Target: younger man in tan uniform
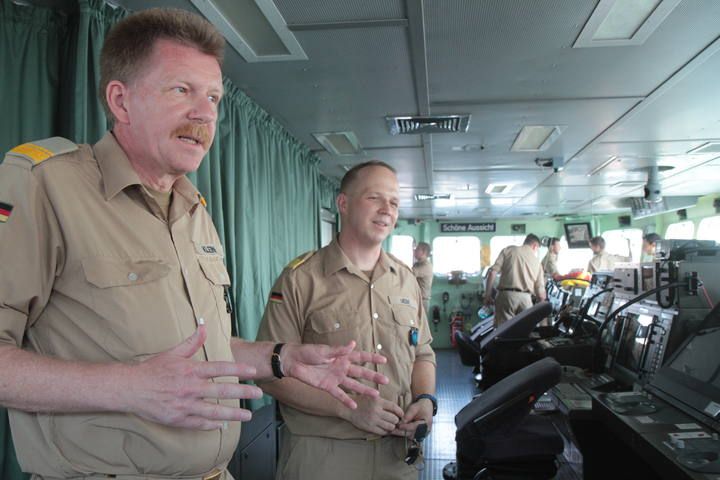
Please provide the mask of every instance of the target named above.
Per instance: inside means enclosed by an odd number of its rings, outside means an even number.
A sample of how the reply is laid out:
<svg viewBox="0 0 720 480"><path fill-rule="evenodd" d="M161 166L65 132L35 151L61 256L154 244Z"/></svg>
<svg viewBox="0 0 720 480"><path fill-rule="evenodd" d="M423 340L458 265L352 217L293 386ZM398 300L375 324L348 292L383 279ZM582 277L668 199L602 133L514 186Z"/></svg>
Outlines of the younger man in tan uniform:
<svg viewBox="0 0 720 480"><path fill-rule="evenodd" d="M375 161L356 166L345 175L337 201L342 220L342 230L332 243L313 254L307 254L289 265L274 285L257 338L277 342L311 342L339 345L356 338L359 348L384 354L389 362L376 368L391 380L388 384L379 386L380 398L370 400L358 397L358 410L351 411L324 392L288 378L261 384L263 390L278 399L289 433L282 438L277 480L370 480L417 479L418 471L404 462L407 444L403 435L412 433L421 420L430 426L436 407L434 354L430 346L431 338L425 314L420 306L422 299L420 290L411 270L400 261L381 250L381 244L395 226L398 214L398 184L394 169L383 163Z"/></svg>
<svg viewBox="0 0 720 480"><path fill-rule="evenodd" d="M433 280L433 268L432 264L429 260L430 250L430 245L424 241L417 244L414 250L414 257L416 261L413 266L412 270L420 287L425 311L428 315L429 304L431 297L431 288Z"/></svg>
<svg viewBox="0 0 720 480"><path fill-rule="evenodd" d="M499 272L500 278L497 297L495 301L495 327L500 325L522 311L532 306L532 293L540 301L545 300L546 296L542 266L536 256L540 245L540 240L535 234L528 234L522 246L510 246L503 249L489 273L486 282L485 305L493 304L492 291L495 277Z"/></svg>

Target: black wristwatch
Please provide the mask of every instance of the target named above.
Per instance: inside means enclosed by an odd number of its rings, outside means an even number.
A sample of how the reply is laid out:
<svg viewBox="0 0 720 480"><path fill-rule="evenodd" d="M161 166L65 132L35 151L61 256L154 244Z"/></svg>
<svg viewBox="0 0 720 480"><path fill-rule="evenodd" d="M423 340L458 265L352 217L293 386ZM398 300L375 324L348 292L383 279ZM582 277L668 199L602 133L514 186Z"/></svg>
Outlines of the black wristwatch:
<svg viewBox="0 0 720 480"><path fill-rule="evenodd" d="M274 346L273 352L271 358L271 364L272 372L275 377L279 379L283 378L285 376L282 370L282 366L280 357L280 353L285 343L279 343Z"/></svg>
<svg viewBox="0 0 720 480"><path fill-rule="evenodd" d="M437 413L438 405L436 397L430 394L424 393L426 394L421 394L419 395L415 398L413 403L414 403L422 399L427 399L431 401L433 405L433 410L432 414L434 417Z"/></svg>

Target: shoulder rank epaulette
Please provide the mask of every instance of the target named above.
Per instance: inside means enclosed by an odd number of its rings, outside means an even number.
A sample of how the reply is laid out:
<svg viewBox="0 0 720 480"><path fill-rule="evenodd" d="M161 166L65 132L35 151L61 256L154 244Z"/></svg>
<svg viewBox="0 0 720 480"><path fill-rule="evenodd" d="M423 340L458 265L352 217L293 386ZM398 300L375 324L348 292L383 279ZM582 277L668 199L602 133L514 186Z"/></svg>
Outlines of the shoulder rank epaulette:
<svg viewBox="0 0 720 480"><path fill-rule="evenodd" d="M11 149L8 154L28 160L35 166L50 158L78 150L78 145L62 137L52 137L43 140L22 144Z"/></svg>
<svg viewBox="0 0 720 480"><path fill-rule="evenodd" d="M389 258L393 260L402 267L403 267L412 272L412 268L402 261L399 258L388 252L385 252Z"/></svg>
<svg viewBox="0 0 720 480"><path fill-rule="evenodd" d="M286 267L287 269L294 270L304 263L317 252L314 250L305 253L297 257L290 262Z"/></svg>

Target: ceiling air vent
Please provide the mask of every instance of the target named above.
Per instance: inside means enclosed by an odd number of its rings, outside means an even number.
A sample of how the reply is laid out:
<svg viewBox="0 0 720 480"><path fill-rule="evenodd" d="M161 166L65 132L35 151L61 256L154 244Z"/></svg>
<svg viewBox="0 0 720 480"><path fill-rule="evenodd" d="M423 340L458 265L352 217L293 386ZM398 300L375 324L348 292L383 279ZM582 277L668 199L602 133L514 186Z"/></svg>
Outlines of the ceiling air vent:
<svg viewBox="0 0 720 480"><path fill-rule="evenodd" d="M414 195L415 200L420 201L427 200L450 199L451 199L451 194L424 194L420 193Z"/></svg>
<svg viewBox="0 0 720 480"><path fill-rule="evenodd" d="M387 116L386 120L389 130L392 135L405 134L421 134L444 133L463 133L467 131L469 126L470 115L465 114L463 115L415 116Z"/></svg>

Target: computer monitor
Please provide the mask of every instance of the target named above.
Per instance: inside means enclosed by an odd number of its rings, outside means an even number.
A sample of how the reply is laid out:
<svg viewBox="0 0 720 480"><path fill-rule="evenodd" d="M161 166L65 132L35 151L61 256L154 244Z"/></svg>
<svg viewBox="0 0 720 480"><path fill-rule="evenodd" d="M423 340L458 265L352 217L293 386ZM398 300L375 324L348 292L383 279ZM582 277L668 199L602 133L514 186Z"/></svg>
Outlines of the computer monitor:
<svg viewBox="0 0 720 480"><path fill-rule="evenodd" d="M569 248L589 248L589 242L592 237L590 222L582 222L580 223L570 223L564 224L564 228L566 236L566 240Z"/></svg>
<svg viewBox="0 0 720 480"><path fill-rule="evenodd" d="M720 356L717 349L720 344L720 302L706 317L699 330L688 338L678 349L663 368L659 370L650 385L651 389L667 399L690 415L716 429L720 428Z"/></svg>
<svg viewBox="0 0 720 480"><path fill-rule="evenodd" d="M637 382L642 374L642 372L650 328L653 323L657 321L657 317L653 315L636 312L626 312L624 315L624 321L614 361L613 369L613 373L621 383L630 384Z"/></svg>

